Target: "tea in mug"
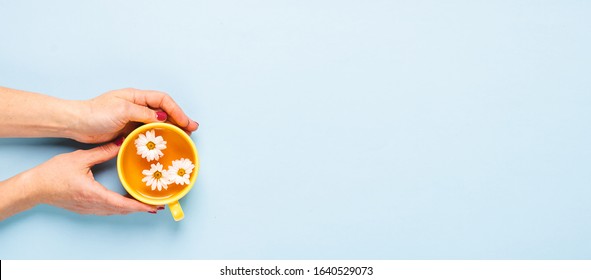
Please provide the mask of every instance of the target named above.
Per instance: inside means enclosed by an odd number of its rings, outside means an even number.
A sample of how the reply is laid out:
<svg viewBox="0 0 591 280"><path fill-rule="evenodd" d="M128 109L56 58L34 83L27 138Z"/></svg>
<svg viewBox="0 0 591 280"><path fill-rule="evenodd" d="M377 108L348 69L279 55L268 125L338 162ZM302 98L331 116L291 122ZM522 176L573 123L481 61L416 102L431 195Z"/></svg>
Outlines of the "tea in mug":
<svg viewBox="0 0 591 280"><path fill-rule="evenodd" d="M198 167L197 157L184 138L171 130L159 128L153 128L141 132L134 140L135 147L130 147L123 152L122 168L124 180L141 195L150 199L167 199L187 188L196 175Z"/></svg>

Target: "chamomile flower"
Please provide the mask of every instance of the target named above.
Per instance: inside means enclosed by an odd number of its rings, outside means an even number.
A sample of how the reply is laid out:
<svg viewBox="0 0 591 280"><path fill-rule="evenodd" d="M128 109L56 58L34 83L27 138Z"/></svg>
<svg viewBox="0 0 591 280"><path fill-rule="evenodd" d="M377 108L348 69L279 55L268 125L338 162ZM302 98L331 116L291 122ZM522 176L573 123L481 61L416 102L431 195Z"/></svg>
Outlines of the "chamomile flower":
<svg viewBox="0 0 591 280"><path fill-rule="evenodd" d="M141 181L146 183L146 185L151 187L151 190L156 190L160 191L163 189L167 189L169 184L171 183L167 175L167 171L163 169L163 165L159 163L151 164L151 170L142 170L142 174L146 176Z"/></svg>
<svg viewBox="0 0 591 280"><path fill-rule="evenodd" d="M138 138L134 142L136 146L137 150L137 154L144 158L149 162L153 160L157 160L164 155L162 150L166 149L167 142L160 136L156 137L154 129L150 131L147 131L145 135L141 133Z"/></svg>
<svg viewBox="0 0 591 280"><path fill-rule="evenodd" d="M189 159L181 158L182 159L172 161L172 166L168 166L168 172L167 176L169 179L171 184L174 183L178 185L182 185L189 184L190 182L189 178L195 166Z"/></svg>

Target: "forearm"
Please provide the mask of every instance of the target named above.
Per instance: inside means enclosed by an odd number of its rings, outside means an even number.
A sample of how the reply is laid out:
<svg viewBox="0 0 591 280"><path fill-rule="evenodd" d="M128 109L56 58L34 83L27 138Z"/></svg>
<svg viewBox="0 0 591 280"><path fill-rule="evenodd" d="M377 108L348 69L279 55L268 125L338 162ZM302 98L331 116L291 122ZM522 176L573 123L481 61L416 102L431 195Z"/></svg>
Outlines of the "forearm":
<svg viewBox="0 0 591 280"><path fill-rule="evenodd" d="M30 173L32 171L27 171L1 182L0 183L0 221L21 212L29 209L38 204L38 195L35 190L35 185L32 181Z"/></svg>
<svg viewBox="0 0 591 280"><path fill-rule="evenodd" d="M0 107L2 111L0 115L0 137L59 137L72 138L76 127L79 120L80 110L76 104L79 101L71 101L40 94L0 87Z"/></svg>

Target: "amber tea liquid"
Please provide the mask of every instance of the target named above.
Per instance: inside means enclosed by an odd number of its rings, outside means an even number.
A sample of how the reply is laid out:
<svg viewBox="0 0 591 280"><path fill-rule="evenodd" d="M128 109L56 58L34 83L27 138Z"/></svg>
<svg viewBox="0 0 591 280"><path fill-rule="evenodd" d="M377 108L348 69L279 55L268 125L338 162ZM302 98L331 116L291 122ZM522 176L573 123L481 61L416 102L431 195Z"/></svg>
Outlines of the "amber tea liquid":
<svg viewBox="0 0 591 280"><path fill-rule="evenodd" d="M153 190L142 181L144 177L141 171L150 169L152 164L161 163L164 169L168 169L172 165L172 161L184 158L189 159L195 166L191 174L190 181L194 182L194 177L198 168L198 164L195 154L185 139L173 131L159 128L153 128L157 136L162 136L167 143L167 148L161 151L165 154L157 160L149 162L137 154L137 149L133 143L134 139L123 153L122 166L124 180L141 195L147 198L154 199L165 199L173 196L190 185L178 185L174 183L168 185L168 189L163 189L160 191L157 189ZM140 132L143 134L150 130Z"/></svg>

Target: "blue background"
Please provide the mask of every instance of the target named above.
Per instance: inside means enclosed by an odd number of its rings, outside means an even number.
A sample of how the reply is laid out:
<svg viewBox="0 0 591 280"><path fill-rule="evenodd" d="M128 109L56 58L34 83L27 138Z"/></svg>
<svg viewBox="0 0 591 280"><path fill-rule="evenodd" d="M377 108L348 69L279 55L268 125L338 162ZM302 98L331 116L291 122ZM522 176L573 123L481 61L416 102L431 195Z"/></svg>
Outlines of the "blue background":
<svg viewBox="0 0 591 280"><path fill-rule="evenodd" d="M132 87L167 91L202 126L193 136L201 156L201 173L193 191L181 201L187 218L175 224L167 210L154 216L146 213L108 217L82 216L42 205L0 223L0 259L78 259L512 259L591 259L591 78L591 1L370 1L0 1L0 85L71 99L88 99L112 89ZM0 179L6 179L57 154L90 147L59 139L0 139ZM109 188L124 193L116 173L114 160L97 168L97 179Z"/></svg>

